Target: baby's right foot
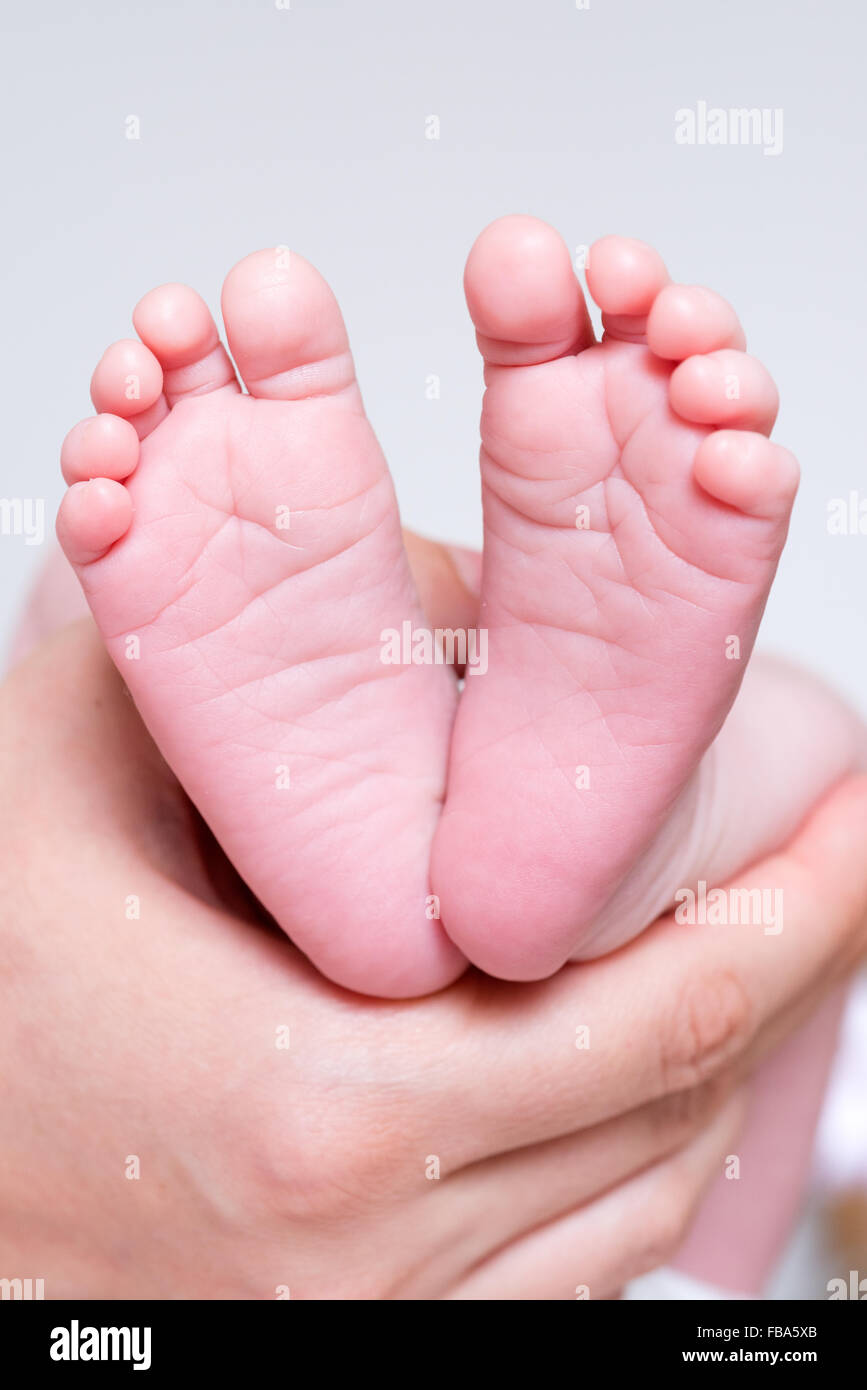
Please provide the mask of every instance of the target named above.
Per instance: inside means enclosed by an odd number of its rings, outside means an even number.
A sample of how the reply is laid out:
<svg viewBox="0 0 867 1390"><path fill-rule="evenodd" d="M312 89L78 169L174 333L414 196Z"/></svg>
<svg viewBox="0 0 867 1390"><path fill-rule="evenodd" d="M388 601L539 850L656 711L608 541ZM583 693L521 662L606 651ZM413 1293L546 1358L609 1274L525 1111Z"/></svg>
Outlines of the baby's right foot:
<svg viewBox="0 0 867 1390"><path fill-rule="evenodd" d="M481 458L485 529L480 625L488 630L488 672L467 679L453 737L447 801L434 844L432 878L449 935L474 964L497 976L520 980L544 977L586 950L603 911L665 826L686 837L694 807L685 793L738 690L784 541L799 471L791 454L767 440L777 410L777 392L766 370L745 352L742 331L730 306L708 290L671 284L657 252L640 243L610 236L591 248L586 276L607 332L597 346L566 247L551 228L529 217L497 221L480 236L468 259L465 288L486 366ZM619 921L592 939L592 955L611 949L667 905L645 902L649 917ZM656 887L667 865L644 860L639 883Z"/></svg>
<svg viewBox="0 0 867 1390"><path fill-rule="evenodd" d="M389 665L382 662L382 630L425 626L407 565L394 493L383 456L365 417L340 312L327 285L305 260L280 250L251 255L229 274L222 295L229 347L250 394L243 393L207 308L197 294L183 286L165 286L144 297L134 316L142 340L110 347L95 371L91 392L99 415L78 425L66 439L61 460L69 488L58 517L58 534L109 649L159 747L244 878L291 937L329 978L368 994L405 996L439 989L465 966L429 905L428 854L443 799L448 742L455 701L454 675L442 665Z"/></svg>

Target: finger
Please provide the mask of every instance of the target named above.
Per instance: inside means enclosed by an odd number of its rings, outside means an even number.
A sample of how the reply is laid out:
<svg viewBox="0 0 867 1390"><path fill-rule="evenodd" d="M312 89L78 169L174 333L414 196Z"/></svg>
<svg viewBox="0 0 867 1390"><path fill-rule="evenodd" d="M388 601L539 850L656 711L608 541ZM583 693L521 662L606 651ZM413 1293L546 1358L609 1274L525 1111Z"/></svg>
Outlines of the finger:
<svg viewBox="0 0 867 1390"><path fill-rule="evenodd" d="M730 1098L732 1087L715 1084L655 1102L595 1128L479 1163L427 1185L421 1212L413 1219L416 1230L426 1221L431 1231L430 1247L435 1253L401 1291L401 1297L424 1297L448 1285L489 1254L491 1250L605 1192L690 1143L708 1126Z"/></svg>
<svg viewBox="0 0 867 1390"><path fill-rule="evenodd" d="M9 654L9 668L17 665L43 640L73 622L89 616L89 610L81 588L69 564L59 549L53 549L49 554L44 565L27 597L15 631Z"/></svg>
<svg viewBox="0 0 867 1390"><path fill-rule="evenodd" d="M455 1029L442 1044L447 1063L443 1112L449 1116L453 1147L467 1162L597 1124L661 1096L704 1083L737 1060L754 1062L762 1050L779 1041L779 1014L792 1008L792 1001L812 996L814 1007L825 991L848 974L867 949L867 776L849 779L822 803L789 847L740 876L725 892L759 889L782 908L782 930L764 925L681 925L670 915L613 956L567 968L546 983L510 986L471 973L452 990L452 1010L440 1012L435 1026Z"/></svg>
<svg viewBox="0 0 867 1390"><path fill-rule="evenodd" d="M771 1056L751 1081L745 1126L737 1144L738 1181L720 1174L675 1261L678 1270L717 1287L758 1296L765 1286L797 1218L809 1172L816 1128L835 1051L846 992L838 988L803 1028Z"/></svg>
<svg viewBox="0 0 867 1390"><path fill-rule="evenodd" d="M8 740L0 751L0 784L16 788L16 814L4 816L2 830L10 862L28 854L27 841L14 848L13 837L26 834L35 817L50 826L59 821L71 830L57 850L74 854L76 882L105 884L108 863L124 872L157 871L212 901L214 892L202 890L203 872L192 808L152 742L92 622L88 618L49 636L0 685L0 726L27 728L38 724L41 734L37 742Z"/></svg>
<svg viewBox="0 0 867 1390"><path fill-rule="evenodd" d="M0 747L0 784L16 788L15 801L0 821L0 834L10 862L24 862L30 852L26 836L34 816L47 825L61 824L67 829L55 846L54 870L60 874L60 854L71 855L76 884L87 886L93 902L93 884L99 884L102 903L110 892L106 882L109 869L154 884L167 879L200 901L228 909L243 932L249 919L261 921L264 913L207 830L150 737L88 613L82 622L65 571L53 564L39 584L26 628L21 630L15 668L0 687L0 726L26 728L38 721L40 740L6 740ZM189 897L183 908L189 922L195 913ZM281 937L280 946L288 949L294 966L295 950ZM13 848L13 836L24 838ZM170 920L164 925L171 939Z"/></svg>
<svg viewBox="0 0 867 1390"><path fill-rule="evenodd" d="M743 1097L735 1096L701 1135L675 1156L664 1160L625 1184L613 1188L607 1195L551 1222L514 1241L475 1268L448 1293L450 1300L543 1300L604 1299L612 1297L626 1282L667 1262L683 1242L700 1199L710 1180L720 1171L743 1118Z"/></svg>
<svg viewBox="0 0 867 1390"><path fill-rule="evenodd" d="M425 613L432 628L454 629L474 627L478 620L479 592L481 576L481 554L463 547L436 542L405 529L403 535L412 573Z"/></svg>

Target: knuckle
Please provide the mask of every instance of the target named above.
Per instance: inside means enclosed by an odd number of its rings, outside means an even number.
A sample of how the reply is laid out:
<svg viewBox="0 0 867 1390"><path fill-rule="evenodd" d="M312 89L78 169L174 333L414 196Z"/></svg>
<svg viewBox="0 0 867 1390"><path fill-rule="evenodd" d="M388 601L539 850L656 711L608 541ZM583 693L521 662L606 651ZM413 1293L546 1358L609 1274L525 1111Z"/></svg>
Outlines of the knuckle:
<svg viewBox="0 0 867 1390"><path fill-rule="evenodd" d="M688 1140L701 1130L731 1092L733 1080L725 1069L699 1085L673 1091L663 1098L663 1123L668 1126L673 1141Z"/></svg>
<svg viewBox="0 0 867 1390"><path fill-rule="evenodd" d="M679 995L661 1031L660 1070L663 1094L694 1089L719 1076L727 1061L742 1049L752 1031L752 1009L743 983L735 973L727 970L718 970L689 981Z"/></svg>
<svg viewBox="0 0 867 1390"><path fill-rule="evenodd" d="M842 911L838 912L838 928L835 943L835 958L832 968L833 978L844 979L857 970L867 957L867 892L855 890Z"/></svg>
<svg viewBox="0 0 867 1390"><path fill-rule="evenodd" d="M252 1157L255 1186L271 1211L287 1222L348 1221L382 1204L400 1190L404 1174L408 1180L422 1171L414 1151L410 1152L405 1131L383 1108L367 1103L362 1097L343 1093L328 1100L324 1097L297 1097L301 1103L289 1114L279 1104L271 1106L259 1127Z"/></svg>
<svg viewBox="0 0 867 1390"><path fill-rule="evenodd" d="M685 1198L680 1184L669 1180L658 1194L648 1215L639 1261L642 1272L648 1272L669 1262L683 1242L688 1232L692 1215L692 1203Z"/></svg>

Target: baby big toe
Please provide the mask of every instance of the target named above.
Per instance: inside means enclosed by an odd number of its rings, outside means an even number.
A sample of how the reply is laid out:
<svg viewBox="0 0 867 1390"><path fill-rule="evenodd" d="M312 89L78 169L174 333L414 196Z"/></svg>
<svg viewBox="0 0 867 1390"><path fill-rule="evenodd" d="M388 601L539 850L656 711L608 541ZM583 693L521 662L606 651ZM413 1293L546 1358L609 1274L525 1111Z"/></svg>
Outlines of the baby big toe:
<svg viewBox="0 0 867 1390"><path fill-rule="evenodd" d="M480 351L489 365L504 366L539 364L577 352L593 343L593 333L582 291L573 270L568 247L553 227L534 217L513 215L500 218L481 231L469 254L464 275L464 288Z"/></svg>
<svg viewBox="0 0 867 1390"><path fill-rule="evenodd" d="M334 294L320 273L301 256L280 247L249 254L229 272L222 290L222 309L229 345L240 373L251 395L274 400L294 400L333 395L355 388L355 373L345 325Z"/></svg>

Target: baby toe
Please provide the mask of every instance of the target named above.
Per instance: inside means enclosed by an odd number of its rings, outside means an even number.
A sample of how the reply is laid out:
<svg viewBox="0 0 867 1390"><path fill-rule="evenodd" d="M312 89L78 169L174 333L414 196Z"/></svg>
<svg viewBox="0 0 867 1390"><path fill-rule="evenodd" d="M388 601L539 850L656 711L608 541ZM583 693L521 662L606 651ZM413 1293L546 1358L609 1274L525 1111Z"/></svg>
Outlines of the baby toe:
<svg viewBox="0 0 867 1390"><path fill-rule="evenodd" d="M752 515L772 520L787 515L793 502L799 482L799 466L794 456L786 449L770 441L762 433L725 429L710 433L700 445L695 458L694 476L702 488L720 501Z"/></svg>
<svg viewBox="0 0 867 1390"><path fill-rule="evenodd" d="M724 426L769 434L777 415L779 400L777 388L767 369L756 359L740 351L722 350L689 357L673 371L669 385L669 397L672 408L680 417L692 423Z"/></svg>
<svg viewBox="0 0 867 1390"><path fill-rule="evenodd" d="M61 470L66 483L72 484L97 478L105 478L122 481L131 475L138 463L139 451L139 436L130 422L116 415L105 413L81 421L68 432L61 448Z"/></svg>
<svg viewBox="0 0 867 1390"><path fill-rule="evenodd" d="M712 290L699 286L673 284L663 288L653 303L647 322L647 342L652 351L661 358L680 361L692 356L727 348L742 350L745 346L745 336L733 308L726 300Z"/></svg>

